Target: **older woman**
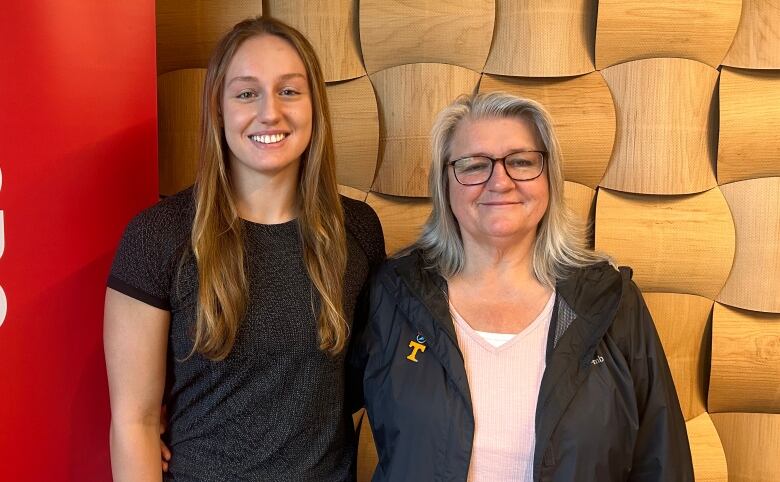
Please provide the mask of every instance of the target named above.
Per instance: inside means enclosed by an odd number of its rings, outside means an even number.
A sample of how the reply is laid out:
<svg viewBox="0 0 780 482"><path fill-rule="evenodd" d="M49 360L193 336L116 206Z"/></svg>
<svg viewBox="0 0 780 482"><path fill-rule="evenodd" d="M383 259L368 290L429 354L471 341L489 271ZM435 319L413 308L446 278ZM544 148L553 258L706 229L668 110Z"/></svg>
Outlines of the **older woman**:
<svg viewBox="0 0 780 482"><path fill-rule="evenodd" d="M650 315L628 269L616 270L605 257L588 250L583 228L577 226L564 205L561 154L548 113L535 102L500 93L462 97L441 112L433 129L433 162L429 180L434 209L418 241L405 255L387 262L371 283L367 323L350 358L356 379L362 387L379 457L373 481L681 481L694 480L684 421L665 357Z"/></svg>

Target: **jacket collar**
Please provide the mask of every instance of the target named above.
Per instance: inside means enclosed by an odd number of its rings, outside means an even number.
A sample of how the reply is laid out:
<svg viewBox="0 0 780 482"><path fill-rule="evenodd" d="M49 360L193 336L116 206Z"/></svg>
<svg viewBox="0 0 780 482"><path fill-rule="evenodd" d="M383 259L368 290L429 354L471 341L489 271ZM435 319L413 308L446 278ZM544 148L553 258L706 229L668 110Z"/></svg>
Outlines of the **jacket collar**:
<svg viewBox="0 0 780 482"><path fill-rule="evenodd" d="M569 338L570 349L580 347L579 353L583 356L588 356L611 323L618 306L622 292L621 274L605 261L586 268L573 270L567 277L557 283L556 291L574 311L580 321L572 324L564 337ZM428 268L422 255L417 249L408 255L397 259L395 263L395 272L413 296L423 304L437 325L436 329L444 332L457 347L457 339L447 300L447 283L435 270Z"/></svg>

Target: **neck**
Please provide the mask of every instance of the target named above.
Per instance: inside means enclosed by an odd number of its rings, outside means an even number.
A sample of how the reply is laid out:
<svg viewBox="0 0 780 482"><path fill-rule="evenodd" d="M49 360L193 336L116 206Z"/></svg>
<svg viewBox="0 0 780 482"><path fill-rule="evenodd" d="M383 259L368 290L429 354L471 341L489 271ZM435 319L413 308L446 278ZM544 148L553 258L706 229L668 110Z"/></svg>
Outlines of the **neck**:
<svg viewBox="0 0 780 482"><path fill-rule="evenodd" d="M520 282L536 281L533 272L533 246L535 239L535 233L530 233L519 240L515 239L487 243L464 236L463 240L464 248L464 269L457 275L466 279L479 279L484 281L490 279Z"/></svg>
<svg viewBox="0 0 780 482"><path fill-rule="evenodd" d="M297 180L297 164L294 170L287 170L271 175L259 175L249 176L240 174L234 169L231 176L233 185L234 197L239 216L243 219L260 224L277 224L289 221L298 216L298 208L297 195L298 191Z"/></svg>

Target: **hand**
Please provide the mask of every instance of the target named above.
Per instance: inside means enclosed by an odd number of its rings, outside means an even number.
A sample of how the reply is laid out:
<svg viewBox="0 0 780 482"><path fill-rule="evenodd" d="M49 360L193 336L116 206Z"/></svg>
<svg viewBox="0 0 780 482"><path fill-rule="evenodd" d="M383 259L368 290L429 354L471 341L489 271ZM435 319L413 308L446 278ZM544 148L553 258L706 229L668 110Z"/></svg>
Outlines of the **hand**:
<svg viewBox="0 0 780 482"><path fill-rule="evenodd" d="M169 462L172 455L170 450L160 438L161 462L163 472L167 472L169 467ZM161 409L160 422L160 435L164 434L167 429L167 409L166 405L162 405Z"/></svg>
<svg viewBox="0 0 780 482"><path fill-rule="evenodd" d="M171 453L169 448L165 444L161 439L160 443L161 453L161 460L162 468L163 472L168 472L169 462L171 458Z"/></svg>

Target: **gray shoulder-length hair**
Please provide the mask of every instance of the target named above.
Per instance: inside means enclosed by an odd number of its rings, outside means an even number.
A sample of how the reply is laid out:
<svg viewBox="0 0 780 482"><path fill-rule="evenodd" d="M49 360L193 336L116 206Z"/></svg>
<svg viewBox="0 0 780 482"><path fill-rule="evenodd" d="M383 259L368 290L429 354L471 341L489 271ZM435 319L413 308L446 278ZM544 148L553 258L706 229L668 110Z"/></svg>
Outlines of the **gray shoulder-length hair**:
<svg viewBox="0 0 780 482"><path fill-rule="evenodd" d="M538 281L547 287L554 288L556 281L565 277L571 269L610 259L588 248L587 228L577 220L565 205L561 150L555 134L550 116L539 103L501 92L488 93L461 96L439 113L432 129L432 161L429 177L429 188L432 201L432 212L423 227L421 235L411 248L420 248L428 264L446 278L456 274L463 268L465 255L460 230L449 203L449 178L446 171L450 155L450 148L456 128L464 120L476 120L486 118L514 118L527 121L535 128L537 137L547 152L545 160L549 190L548 208L539 224L533 250L533 272Z"/></svg>

